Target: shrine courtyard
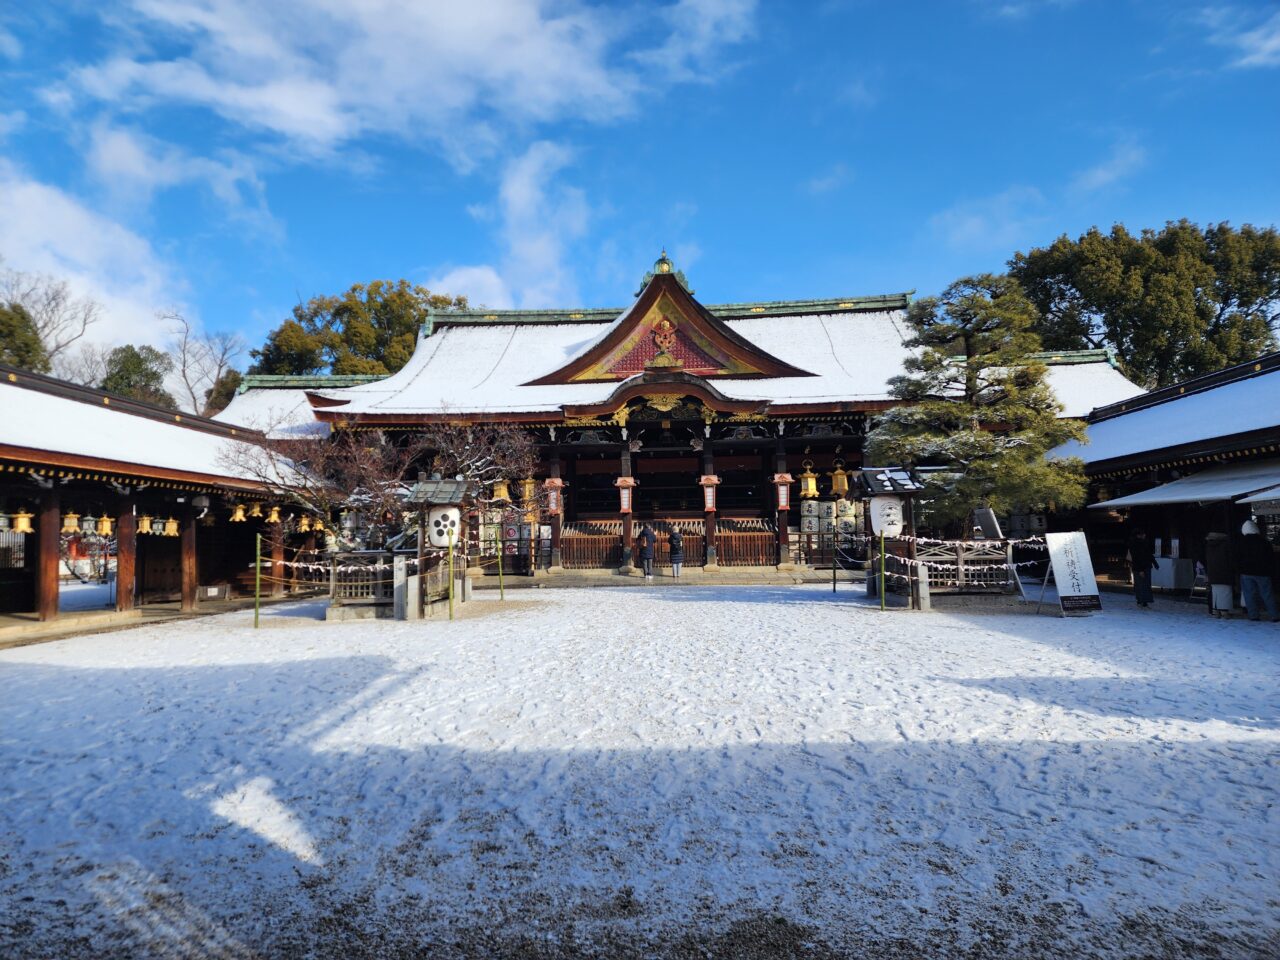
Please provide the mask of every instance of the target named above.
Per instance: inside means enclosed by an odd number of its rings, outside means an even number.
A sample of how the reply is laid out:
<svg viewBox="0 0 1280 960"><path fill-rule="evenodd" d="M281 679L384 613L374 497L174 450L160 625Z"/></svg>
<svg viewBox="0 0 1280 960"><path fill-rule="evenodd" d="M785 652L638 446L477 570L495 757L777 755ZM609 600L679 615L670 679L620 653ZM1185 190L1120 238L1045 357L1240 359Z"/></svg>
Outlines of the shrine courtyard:
<svg viewBox="0 0 1280 960"><path fill-rule="evenodd" d="M459 621L322 623L319 603L271 607L257 632L247 611L0 651L0 955L34 957L986 957L1273 956L1280 952L1280 867L1275 820L1280 752L1280 634L1272 625L1220 620L1162 601L1146 612L1117 597L1101 615L1077 620L1005 614L880 612L851 588L774 587L524 591L503 601L486 591Z"/></svg>

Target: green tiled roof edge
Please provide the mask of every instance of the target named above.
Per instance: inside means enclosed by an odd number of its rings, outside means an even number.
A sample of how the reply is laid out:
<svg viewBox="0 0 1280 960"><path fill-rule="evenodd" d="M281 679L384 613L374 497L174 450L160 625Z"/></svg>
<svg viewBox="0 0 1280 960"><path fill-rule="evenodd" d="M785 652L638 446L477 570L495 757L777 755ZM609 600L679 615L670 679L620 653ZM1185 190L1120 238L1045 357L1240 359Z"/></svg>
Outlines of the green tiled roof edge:
<svg viewBox="0 0 1280 960"><path fill-rule="evenodd" d="M1100 349L1045 351L1031 354L1030 357L1051 366L1056 365L1082 364L1104 362L1114 367L1118 366L1114 352L1110 348Z"/></svg>
<svg viewBox="0 0 1280 960"><path fill-rule="evenodd" d="M872 296L782 301L768 301L705 305L708 311L721 318L823 314L906 308L914 291L902 293ZM613 308L526 310L478 310L437 312L432 314L425 331L428 337L435 327L452 325L459 326L517 324L563 324L612 322L627 308Z"/></svg>
<svg viewBox="0 0 1280 960"><path fill-rule="evenodd" d="M333 375L325 374L303 375L273 375L251 374L244 377L236 393L243 393L251 389L307 389L333 387L347 387L384 380L388 375Z"/></svg>

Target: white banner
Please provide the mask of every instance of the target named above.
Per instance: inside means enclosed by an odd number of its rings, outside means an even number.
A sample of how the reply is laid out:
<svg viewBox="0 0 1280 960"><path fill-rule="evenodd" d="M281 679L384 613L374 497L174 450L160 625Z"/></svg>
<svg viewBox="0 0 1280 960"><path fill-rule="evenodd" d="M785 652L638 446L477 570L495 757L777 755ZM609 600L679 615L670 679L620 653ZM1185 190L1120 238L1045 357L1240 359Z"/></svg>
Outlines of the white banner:
<svg viewBox="0 0 1280 960"><path fill-rule="evenodd" d="M1049 553L1053 576L1059 597L1060 606L1063 612L1102 610L1100 598L1086 540L1083 531L1060 533L1046 533L1045 538Z"/></svg>

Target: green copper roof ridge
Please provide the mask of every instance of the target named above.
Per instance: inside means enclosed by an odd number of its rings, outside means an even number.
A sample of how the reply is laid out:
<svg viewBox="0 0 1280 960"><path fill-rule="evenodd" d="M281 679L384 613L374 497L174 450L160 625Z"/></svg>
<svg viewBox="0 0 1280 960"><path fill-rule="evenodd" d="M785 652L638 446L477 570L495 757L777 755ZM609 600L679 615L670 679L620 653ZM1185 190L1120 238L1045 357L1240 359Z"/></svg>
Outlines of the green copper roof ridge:
<svg viewBox="0 0 1280 960"><path fill-rule="evenodd" d="M274 389L323 387L336 386L351 386L383 380L391 374L312 374L290 375L246 374L237 390L237 394L246 392L251 389Z"/></svg>
<svg viewBox="0 0 1280 960"><path fill-rule="evenodd" d="M1028 356L1042 361L1049 365L1061 365L1100 362L1106 362L1113 366L1117 366L1114 351L1109 348L1087 348L1089 349L1038 351Z"/></svg>
<svg viewBox="0 0 1280 960"><path fill-rule="evenodd" d="M894 306L907 307L914 290L900 293L796 300L757 301L704 305L713 315L724 317L746 317L754 315L790 315L819 312L854 312ZM444 325L481 325L497 323L545 323L552 324L612 321L630 307L608 307L602 308L486 309L433 313L424 327L424 335L428 336L437 327Z"/></svg>

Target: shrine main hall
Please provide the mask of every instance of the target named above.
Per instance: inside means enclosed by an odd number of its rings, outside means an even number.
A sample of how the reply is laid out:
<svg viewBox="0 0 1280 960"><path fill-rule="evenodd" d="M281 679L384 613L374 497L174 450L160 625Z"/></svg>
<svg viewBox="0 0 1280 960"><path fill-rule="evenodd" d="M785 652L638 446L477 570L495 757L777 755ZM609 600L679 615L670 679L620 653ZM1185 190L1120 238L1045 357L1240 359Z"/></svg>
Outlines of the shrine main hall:
<svg viewBox="0 0 1280 960"><path fill-rule="evenodd" d="M868 419L896 403L889 386L908 358L907 293L812 300L703 304L664 252L644 278L633 304L624 308L545 310L479 310L435 313L423 327L413 356L403 368L386 378L252 376L218 420L267 430L352 429L412 431L434 421L516 424L534 434L539 450L540 525L549 531L554 567L616 567L626 562L637 523L683 529L689 564L758 565L793 561L797 534L830 529L839 516L857 521L850 502L800 514L800 496L828 504L843 500L844 473L861 468ZM1094 407L1127 399L1143 391L1124 377L1104 350L1041 354L1066 416L1084 417Z"/></svg>

